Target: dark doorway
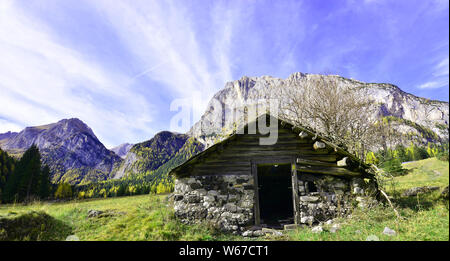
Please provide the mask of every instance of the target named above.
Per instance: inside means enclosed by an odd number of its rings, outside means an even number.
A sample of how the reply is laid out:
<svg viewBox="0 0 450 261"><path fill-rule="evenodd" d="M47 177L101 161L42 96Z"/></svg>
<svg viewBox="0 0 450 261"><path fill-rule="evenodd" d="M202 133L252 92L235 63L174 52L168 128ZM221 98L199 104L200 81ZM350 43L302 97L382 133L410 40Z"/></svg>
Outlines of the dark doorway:
<svg viewBox="0 0 450 261"><path fill-rule="evenodd" d="M260 223L271 227L280 228L285 224L290 224L294 223L293 214L292 184L291 177L291 164L268 165L264 164L265 165L258 165L257 168L258 186L260 215Z"/></svg>

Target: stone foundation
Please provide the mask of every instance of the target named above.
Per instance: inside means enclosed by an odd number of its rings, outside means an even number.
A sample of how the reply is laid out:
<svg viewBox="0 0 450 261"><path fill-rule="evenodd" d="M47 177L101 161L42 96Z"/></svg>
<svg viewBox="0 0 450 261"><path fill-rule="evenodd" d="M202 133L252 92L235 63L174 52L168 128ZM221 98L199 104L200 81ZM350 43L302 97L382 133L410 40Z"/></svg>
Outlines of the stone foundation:
<svg viewBox="0 0 450 261"><path fill-rule="evenodd" d="M228 175L216 176L212 175L175 179L175 191L173 195L175 214L183 223L191 224L195 223L206 222L224 231L243 231L254 224L254 200L255 196L254 181L252 175ZM369 182L361 178L342 178L333 176L306 174L301 173L298 177L300 223L310 225L326 221L334 218L348 215L354 206L365 207L372 203L377 188L373 181Z"/></svg>
<svg viewBox="0 0 450 261"><path fill-rule="evenodd" d="M341 178L333 176L306 174L300 174L298 182L299 196L300 223L310 225L323 222L336 217L343 217L349 214L354 205L365 207L368 203L369 194L374 191L371 187L374 183L368 183L361 178Z"/></svg>
<svg viewBox="0 0 450 261"><path fill-rule="evenodd" d="M175 193L173 197L174 201L175 215L184 223L197 223L205 221L224 231L243 231L245 227L253 224L254 220L253 212L254 202L254 184L252 176L248 175L225 175L223 176L202 176L179 179L175 180Z"/></svg>

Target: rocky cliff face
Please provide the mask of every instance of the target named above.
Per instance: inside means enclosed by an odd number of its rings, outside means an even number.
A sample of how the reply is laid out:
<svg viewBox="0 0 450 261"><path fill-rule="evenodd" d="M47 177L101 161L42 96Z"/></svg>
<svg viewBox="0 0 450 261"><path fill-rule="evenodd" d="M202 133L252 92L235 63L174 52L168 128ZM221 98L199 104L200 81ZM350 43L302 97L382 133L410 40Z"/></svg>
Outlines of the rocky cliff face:
<svg viewBox="0 0 450 261"><path fill-rule="evenodd" d="M183 146L189 138L186 134L179 134L167 131L163 131L158 133L151 139L147 141L133 145L129 152L127 154L123 162L118 169L113 172L112 177L116 178L120 178L126 175L140 174L155 170L171 159Z"/></svg>
<svg viewBox="0 0 450 261"><path fill-rule="evenodd" d="M19 133L2 140L1 148L12 153L22 153L33 144L37 145L42 155L43 163L49 165L52 173L53 182L66 181L74 184L83 183L94 180L103 180L108 178L115 165L118 165L122 160L119 156L105 148L88 126L79 119L74 118L72 119L65 119L56 123L40 126L32 127L28 127Z"/></svg>
<svg viewBox="0 0 450 261"><path fill-rule="evenodd" d="M5 140L6 143L6 140L14 137L19 133L15 132L8 131L8 132L0 134L0 145L3 139L4 140Z"/></svg>
<svg viewBox="0 0 450 261"><path fill-rule="evenodd" d="M226 83L225 88L215 94L202 117L187 133L197 139L208 147L212 145L217 139L218 134L229 131L233 128L234 119L229 118L225 115L234 110L243 112L243 105L259 99L277 98L281 104L286 104L289 96L296 88L300 88L319 75L299 73L294 73L286 79L275 78L270 76L254 77L243 77L239 80ZM449 108L449 102L434 101L412 95L403 91L395 85L389 84L366 83L337 76L326 76L337 80L338 84L348 86L368 97L376 108L373 117L391 116L398 120L396 128L403 133L417 133L424 130L433 132L437 140L448 140ZM214 107L215 103L219 105Z"/></svg>
<svg viewBox="0 0 450 261"><path fill-rule="evenodd" d="M127 153L128 153L131 148L132 148L133 144L125 143L111 149L111 151L112 151L122 158L125 158Z"/></svg>

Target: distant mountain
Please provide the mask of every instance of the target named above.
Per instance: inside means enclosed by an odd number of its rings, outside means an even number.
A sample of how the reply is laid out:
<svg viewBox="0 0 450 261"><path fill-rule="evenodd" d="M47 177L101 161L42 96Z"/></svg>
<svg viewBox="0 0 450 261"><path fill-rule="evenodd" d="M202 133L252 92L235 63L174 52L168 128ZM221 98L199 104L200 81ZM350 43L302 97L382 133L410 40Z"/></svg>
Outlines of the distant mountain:
<svg viewBox="0 0 450 261"><path fill-rule="evenodd" d="M175 133L167 131L163 131L158 133L151 139L147 141L133 145L127 154L124 160L120 166L112 175L115 179L120 178L126 175L130 175L149 172L157 169L172 158L183 146L189 137L188 135Z"/></svg>
<svg viewBox="0 0 450 261"><path fill-rule="evenodd" d="M404 141L408 144L412 140L424 143L445 141L449 141L449 103L418 97L403 91L395 85L382 83L367 83L334 75L327 75L326 78L335 79L339 85L348 86L361 95L367 95L376 109L373 116L378 118L387 117L395 124L395 129L404 134ZM281 105L287 105L289 95L321 75L298 73L291 74L286 80L269 76L253 77L243 77L238 80L226 83L224 88L215 94L209 103L207 109L198 122L193 125L188 134L197 139L208 147L217 141L218 135L233 128L234 121L226 118L225 113L235 110L243 113L244 109L243 104L260 99L278 98ZM213 104L218 104L222 105L222 110L215 110Z"/></svg>
<svg viewBox="0 0 450 261"><path fill-rule="evenodd" d="M0 136L0 145L2 141L3 140L9 139L14 137L19 133L15 132L13 132L9 131L5 133L1 133Z"/></svg>
<svg viewBox="0 0 450 261"><path fill-rule="evenodd" d="M168 160L157 168L153 170L143 170L136 172L130 172L122 178L129 184L144 184L149 183L156 186L160 183L162 183L166 185L172 183L173 185L173 177L169 177L168 174L172 169L183 163L190 158L200 152L204 150L204 145L199 142L194 138L190 137L184 144L177 152L171 155L168 155Z"/></svg>
<svg viewBox="0 0 450 261"><path fill-rule="evenodd" d="M28 127L16 134L1 134L2 139L0 145L3 150L15 154L21 154L33 144L36 144L42 155L43 163L50 167L52 176L52 181L56 183L62 181L74 184L79 184L108 179L112 170L121 163L122 159L113 152L108 150L98 139L90 128L79 119L73 118L71 119L65 119L58 122L46 125L32 127Z"/></svg>
<svg viewBox="0 0 450 261"><path fill-rule="evenodd" d="M165 163L150 173L150 177L153 182L157 184L159 180L160 181L168 178L168 173L174 168L183 163L190 158L204 150L204 145L199 142L194 138L189 138L181 148Z"/></svg>
<svg viewBox="0 0 450 261"><path fill-rule="evenodd" d="M111 151L115 152L116 154L122 158L125 158L127 153L132 148L133 144L125 143L122 144L111 149Z"/></svg>

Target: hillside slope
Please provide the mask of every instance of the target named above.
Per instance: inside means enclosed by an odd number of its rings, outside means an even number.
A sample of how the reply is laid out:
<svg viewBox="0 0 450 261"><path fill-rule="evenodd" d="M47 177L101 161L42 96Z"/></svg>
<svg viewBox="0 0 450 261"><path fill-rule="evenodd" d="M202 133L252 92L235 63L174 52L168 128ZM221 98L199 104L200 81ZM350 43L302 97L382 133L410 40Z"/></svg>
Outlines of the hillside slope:
<svg viewBox="0 0 450 261"><path fill-rule="evenodd" d="M113 172L112 177L116 179L121 178L127 175L140 174L149 172L155 170L171 159L185 143L189 138L187 135L174 133L167 131L163 131L158 133L151 139L141 143L136 144L130 149L121 165Z"/></svg>

